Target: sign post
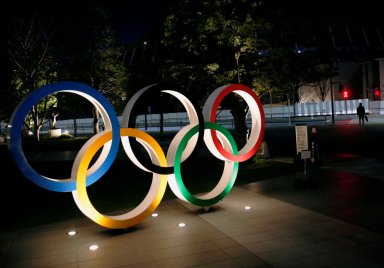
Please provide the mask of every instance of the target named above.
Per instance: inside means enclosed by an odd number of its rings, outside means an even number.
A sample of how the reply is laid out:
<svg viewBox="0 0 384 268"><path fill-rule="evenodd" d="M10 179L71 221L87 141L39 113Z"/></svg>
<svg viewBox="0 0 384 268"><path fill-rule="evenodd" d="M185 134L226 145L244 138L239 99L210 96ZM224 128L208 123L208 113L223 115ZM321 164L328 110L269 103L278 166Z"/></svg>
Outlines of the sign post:
<svg viewBox="0 0 384 268"><path fill-rule="evenodd" d="M308 141L308 132L307 125L305 124L297 124L299 125L295 125L296 147L297 155L300 155L300 158L304 160L304 174L303 179L299 180L295 180L294 185L296 186L300 186L302 187L306 185L307 181L307 159L311 159L311 151L309 150Z"/></svg>
<svg viewBox="0 0 384 268"><path fill-rule="evenodd" d="M305 124L300 124L302 125L297 125L295 126L296 142L296 146L297 154L301 154L302 151L307 150L308 150L308 136L307 125Z"/></svg>
<svg viewBox="0 0 384 268"><path fill-rule="evenodd" d="M311 158L311 151L309 150L303 150L301 153L301 159L305 160L304 161L304 181L306 180L307 170L307 159Z"/></svg>

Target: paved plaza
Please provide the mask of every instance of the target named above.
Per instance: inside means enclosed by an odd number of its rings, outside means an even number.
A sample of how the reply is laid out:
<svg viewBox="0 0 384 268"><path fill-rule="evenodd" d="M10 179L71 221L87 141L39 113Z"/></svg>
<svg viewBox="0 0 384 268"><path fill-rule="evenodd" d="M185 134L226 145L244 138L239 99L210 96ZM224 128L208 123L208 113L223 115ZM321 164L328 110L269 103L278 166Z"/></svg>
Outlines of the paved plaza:
<svg viewBox="0 0 384 268"><path fill-rule="evenodd" d="M0 234L1 248L1 267L166 267L384 267L384 233L339 219L328 215L328 211L318 212L316 208L310 209L311 203L322 202L322 192L335 191L344 184L347 184L350 176L357 180L361 179L357 172L330 184L328 175L327 182L320 182L315 189L295 189L292 185L293 180L302 178L302 172L235 187L224 200L208 210L194 207L179 200L162 201L157 211L159 217L150 217L131 229L119 231L104 229L84 216L76 219ZM338 208L349 210L347 197ZM321 173L336 169L336 166L325 166ZM99 249L91 252L88 247L96 243ZM66 234L73 229L78 233L73 237ZM357 211L363 217L367 218L374 216ZM177 227L180 222L186 223L186 227ZM352 190L346 185L346 195ZM340 176L336 170L330 173Z"/></svg>
<svg viewBox="0 0 384 268"><path fill-rule="evenodd" d="M309 169L306 178L317 182L314 187L298 188L293 186L293 181L303 179L303 172L299 171L234 187L230 193L220 202L209 209L196 207L177 199L162 201L157 209L158 217L149 217L137 225L127 230L109 230L96 224L85 216L38 226L0 233L0 267L165 267L327 267L368 267L384 267L384 181L382 175L384 171L383 159L351 154L328 153L323 159L323 166ZM275 157L274 161L291 161L292 159L280 155ZM1 204L17 207L14 200L10 200L10 204ZM92 245L98 245L98 249L93 251L88 248ZM73 237L67 234L72 230L78 232ZM179 227L178 223L185 223L185 227ZM6 220L8 215L3 215L2 220ZM16 200L18 194L16 190L14 194Z"/></svg>

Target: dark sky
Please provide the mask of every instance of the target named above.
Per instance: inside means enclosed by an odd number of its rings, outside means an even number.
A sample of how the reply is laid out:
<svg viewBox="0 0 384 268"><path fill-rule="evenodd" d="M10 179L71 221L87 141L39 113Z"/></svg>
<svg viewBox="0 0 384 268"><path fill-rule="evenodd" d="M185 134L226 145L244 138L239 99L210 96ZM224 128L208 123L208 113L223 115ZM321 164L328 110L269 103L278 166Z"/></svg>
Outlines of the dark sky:
<svg viewBox="0 0 384 268"><path fill-rule="evenodd" d="M372 0L357 1L335 0L322 0L318 1L310 0L273 0L282 4L292 16L314 19L322 21L343 21L376 24L384 25L383 11L378 7L378 1ZM121 35L124 40L133 40L137 38L144 32L154 26L159 26L165 13L165 6L166 0L135 0L131 1L123 0L105 2L109 5L119 28ZM264 0L267 2L272 0Z"/></svg>
<svg viewBox="0 0 384 268"><path fill-rule="evenodd" d="M131 41L141 37L141 35L149 30L154 27L160 27L164 16L165 11L165 6L164 1L160 0L139 0L129 1L120 0L116 1L107 1L106 5L110 8L113 18L114 22L115 22L123 42L124 41Z"/></svg>
<svg viewBox="0 0 384 268"><path fill-rule="evenodd" d="M313 17L343 21L358 21L362 22L367 21L377 21L382 20L382 12L380 7L379 9L379 1L371 0L366 0L362 1L356 0L357 1L335 0L324 0L320 1L306 0L298 0L294 1L282 1L288 3L292 3L292 10L299 16Z"/></svg>
<svg viewBox="0 0 384 268"><path fill-rule="evenodd" d="M162 17L164 14L164 0L97 0L93 1L89 0L81 0L49 1L43 0L27 1L15 0L7 4L7 6L3 5L0 11L0 23L4 25L10 24L13 19L20 16L24 12L32 12L32 10L55 17L55 16L69 20L71 19L70 14L77 10L85 10L92 4L98 1L110 11L112 15L112 20L116 25L120 34L122 41L134 41L149 30L152 26L160 26Z"/></svg>
<svg viewBox="0 0 384 268"><path fill-rule="evenodd" d="M306 0L273 0L286 7L291 16L326 20L330 19L344 21L372 22L383 25L382 11L378 6L378 1L370 0L359 1L333 0L324 0L320 1ZM112 11L113 20L116 24L122 41L127 42L135 41L150 29L154 27L161 27L161 22L165 12L165 6L166 0L99 0ZM3 15L0 19L0 23L7 23L8 18L19 14L21 9L41 9L50 12L64 12L86 7L88 3L96 1L69 0L63 1L21 1L15 0L7 4L8 7L2 6ZM272 0L264 0L267 2Z"/></svg>

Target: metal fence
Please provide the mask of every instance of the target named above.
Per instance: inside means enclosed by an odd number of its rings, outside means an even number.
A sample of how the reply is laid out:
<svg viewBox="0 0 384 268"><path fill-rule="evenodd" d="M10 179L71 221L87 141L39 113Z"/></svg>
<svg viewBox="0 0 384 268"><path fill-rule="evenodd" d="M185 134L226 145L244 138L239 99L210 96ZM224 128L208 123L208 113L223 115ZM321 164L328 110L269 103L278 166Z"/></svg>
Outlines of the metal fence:
<svg viewBox="0 0 384 268"><path fill-rule="evenodd" d="M263 107L267 124L287 124L289 125L302 122L309 122L321 124L328 124L332 123L332 105L331 101L327 101L316 103L297 103L293 106L274 106L266 105ZM356 100L334 101L333 114L339 120L347 120L356 115L356 109L360 102L364 104L367 114L384 115L384 101L370 101L367 99L354 99ZM165 130L177 130L190 123L186 112L179 113L169 113L163 114L163 126ZM156 131L160 130L160 114L147 114L145 115L138 115L136 119L136 128L144 130L152 130ZM229 110L221 110L217 112L216 122L228 128L234 128L233 116ZM76 119L77 131L78 135L93 133L93 129L92 118ZM55 127L61 129L63 133L74 134L74 120L58 120ZM4 122L0 122L0 135L6 135L7 124ZM42 134L48 133L50 126L48 122L41 129ZM247 123L250 124L251 120L250 114L247 118ZM99 125L100 129L104 124L101 120ZM121 123L121 117L119 119Z"/></svg>

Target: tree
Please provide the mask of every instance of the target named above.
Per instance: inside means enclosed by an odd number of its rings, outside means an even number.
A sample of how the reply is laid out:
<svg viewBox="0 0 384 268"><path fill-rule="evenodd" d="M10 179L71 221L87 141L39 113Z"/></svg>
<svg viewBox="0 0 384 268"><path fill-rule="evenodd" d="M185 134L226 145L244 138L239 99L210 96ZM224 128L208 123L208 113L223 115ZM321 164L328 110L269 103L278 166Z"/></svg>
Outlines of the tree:
<svg viewBox="0 0 384 268"><path fill-rule="evenodd" d="M95 46L90 55L90 67L87 74L89 76L90 84L97 89L110 100L115 107L120 105L124 94L126 93L126 79L127 75L124 63L122 59L123 52L122 48L117 47L117 39L115 33L109 24L107 24L107 18L101 9L100 13L105 22L101 21L100 27L94 29ZM98 120L99 116L98 111L94 107L93 119L94 117L94 130L96 134L98 131Z"/></svg>
<svg viewBox="0 0 384 268"><path fill-rule="evenodd" d="M219 1L186 1L169 1L169 13L165 21L164 37L162 43L166 50L164 61L163 77L178 82L200 96L207 96L206 91L228 83L241 83L252 87L258 95L269 94L277 94L292 95L293 101L299 87L313 81L315 59L309 54L302 54L298 48L297 42L309 43L311 39L310 30L312 24L300 22L289 13L290 9L288 4L281 3L277 0L268 2L239 0L235 1L223 0ZM231 96L222 105L230 108L234 119L238 145L246 141L247 129L245 121L248 110L247 105L239 98Z"/></svg>
<svg viewBox="0 0 384 268"><path fill-rule="evenodd" d="M101 5L96 3L86 5L75 10L69 10L68 14L64 14L65 18L71 17L69 22L67 19L60 27L62 31L61 35L64 39L59 40L60 48L58 52L61 61L61 67L66 71L60 75L64 79L74 79L92 86L103 94L117 109L122 109L122 104L123 98L127 93L127 72L124 61L124 48L118 44L116 32L110 21L110 16L107 10ZM93 128L95 133L99 132L99 122L100 114L96 107L93 107Z"/></svg>
<svg viewBox="0 0 384 268"><path fill-rule="evenodd" d="M161 72L163 78L185 88L196 96L201 96L201 102L208 92L222 85L236 83L251 85L253 76L252 70L258 56L257 52L263 49L266 44L265 40L257 34L262 31L268 31L270 25L261 18L256 18L260 5L259 1L211 1L196 1L187 0L183 1L168 1L169 11L165 21L164 37L162 41L165 51L162 55L164 63ZM245 117L248 108L240 98L230 97L223 105L229 105L234 118L238 144L245 144L247 130L245 123Z"/></svg>
<svg viewBox="0 0 384 268"><path fill-rule="evenodd" d="M48 26L49 24L35 13L31 15L25 14L17 19L14 26L14 30L9 39L7 47L7 54L11 69L10 86L13 90L9 92L12 97L14 103L19 103L30 93L36 89L56 79L57 74L56 67L56 63L52 54L50 41L52 37L53 31L51 32ZM47 96L38 103L34 105L25 122L25 133L32 132L34 137L35 141L39 141L40 128L49 120L49 114L57 102L55 96Z"/></svg>
<svg viewBox="0 0 384 268"><path fill-rule="evenodd" d="M313 88L314 88L316 94L320 100L321 101L325 101L328 94L331 91L330 80L335 74L333 70L332 65L326 64L322 64L317 66L318 76L317 74L316 80L313 84Z"/></svg>

